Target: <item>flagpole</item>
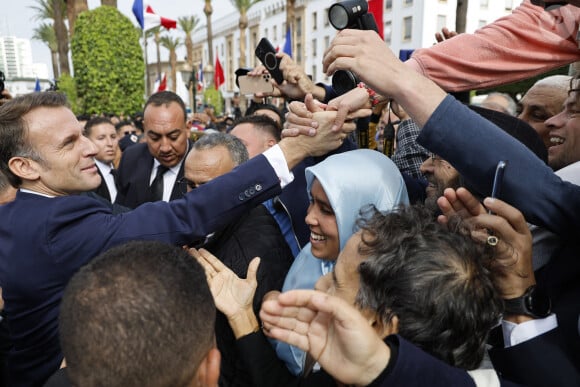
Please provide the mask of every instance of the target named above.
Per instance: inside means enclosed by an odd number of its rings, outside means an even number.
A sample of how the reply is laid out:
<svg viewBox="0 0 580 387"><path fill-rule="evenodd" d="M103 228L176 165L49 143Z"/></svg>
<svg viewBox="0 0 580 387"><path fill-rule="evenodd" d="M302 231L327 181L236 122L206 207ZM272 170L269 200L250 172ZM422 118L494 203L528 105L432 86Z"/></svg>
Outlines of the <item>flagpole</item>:
<svg viewBox="0 0 580 387"><path fill-rule="evenodd" d="M148 68L148 58L147 47L146 32L144 27L142 31L143 31L144 49L145 73L145 81L146 85L145 89L146 93L146 99L151 93L150 86L150 82Z"/></svg>

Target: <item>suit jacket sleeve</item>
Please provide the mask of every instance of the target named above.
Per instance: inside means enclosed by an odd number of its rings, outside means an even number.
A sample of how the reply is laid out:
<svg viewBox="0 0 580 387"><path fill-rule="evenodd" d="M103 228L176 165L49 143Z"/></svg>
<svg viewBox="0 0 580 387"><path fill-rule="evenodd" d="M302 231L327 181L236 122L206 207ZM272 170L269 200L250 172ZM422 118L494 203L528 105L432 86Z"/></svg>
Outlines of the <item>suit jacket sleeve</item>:
<svg viewBox="0 0 580 387"><path fill-rule="evenodd" d="M504 377L515 382L531 386L580 386L580 371L572 360L573 356L569 349L567 339L559 327L544 334L522 343L508 348L495 348L488 351L495 369Z"/></svg>
<svg viewBox="0 0 580 387"><path fill-rule="evenodd" d="M518 208L524 215L527 221L537 225L541 225L562 236L576 235L580 227L580 187L563 181L545 164L522 144L490 122L457 101L452 96L447 96L434 112L422 130L417 142L451 163L466 180L480 192L490 195L496 165L499 160L507 160L509 163L504 175L501 199Z"/></svg>
<svg viewBox="0 0 580 387"><path fill-rule="evenodd" d="M270 197L280 193L281 189L278 177L264 156L259 155L238 167L231 172L217 178L179 199L169 202L146 203L132 211L115 216L106 207L90 205L83 201L74 206L65 197L54 205L47 232L53 254L69 256L71 247L79 248L84 251L103 251L113 246L132 240L158 240L177 245L182 245L201 238L221 228ZM85 258L91 259L92 255Z"/></svg>

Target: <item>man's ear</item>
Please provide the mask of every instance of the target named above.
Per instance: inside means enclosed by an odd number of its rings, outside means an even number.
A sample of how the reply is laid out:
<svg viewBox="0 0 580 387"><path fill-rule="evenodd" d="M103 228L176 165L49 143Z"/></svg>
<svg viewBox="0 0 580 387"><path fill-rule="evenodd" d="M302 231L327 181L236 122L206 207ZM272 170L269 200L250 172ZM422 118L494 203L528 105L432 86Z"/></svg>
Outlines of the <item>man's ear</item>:
<svg viewBox="0 0 580 387"><path fill-rule="evenodd" d="M39 166L38 162L37 162L25 157L17 156L11 158L8 163L8 166L13 173L18 176L24 180L32 181L36 180L40 177L39 170Z"/></svg>
<svg viewBox="0 0 580 387"><path fill-rule="evenodd" d="M267 144L269 148L270 148L277 144L277 142L273 139L269 139L271 140L268 140Z"/></svg>
<svg viewBox="0 0 580 387"><path fill-rule="evenodd" d="M212 348L203 360L198 368L196 375L197 384L193 384L197 386L210 387L217 387L220 373L221 354L217 348Z"/></svg>
<svg viewBox="0 0 580 387"><path fill-rule="evenodd" d="M379 336L379 337L384 338L392 334L398 333L398 328L399 320L397 316L393 316L389 322L385 321L373 311L366 309L362 313L367 320L371 326Z"/></svg>

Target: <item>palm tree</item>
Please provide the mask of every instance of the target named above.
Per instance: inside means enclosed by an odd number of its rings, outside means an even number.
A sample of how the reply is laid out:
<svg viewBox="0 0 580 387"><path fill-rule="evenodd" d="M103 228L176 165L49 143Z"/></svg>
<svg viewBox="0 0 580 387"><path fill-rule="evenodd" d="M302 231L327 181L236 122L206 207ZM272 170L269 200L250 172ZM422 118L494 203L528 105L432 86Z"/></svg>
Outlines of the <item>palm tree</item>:
<svg viewBox="0 0 580 387"><path fill-rule="evenodd" d="M88 10L88 5L87 0L66 0L67 17L69 24L69 30L70 38L72 39L74 32L74 28L76 20L79 14L83 12Z"/></svg>
<svg viewBox="0 0 580 387"><path fill-rule="evenodd" d="M59 78L58 55L58 46L55 33L53 26L48 23L42 23L34 29L34 34L32 38L36 40L40 41L46 44L50 50L51 54L51 58L54 78Z"/></svg>
<svg viewBox="0 0 580 387"><path fill-rule="evenodd" d="M152 37L154 38L154 42L156 46L156 59L157 75L161 74L160 48L160 38L161 26L157 26L155 27L150 29L145 32L145 38L146 40Z"/></svg>
<svg viewBox="0 0 580 387"><path fill-rule="evenodd" d="M191 36L191 33L196 29L200 22L200 20L197 16L193 15L194 16L179 17L178 22L181 28L185 34L184 43L186 47L187 57L188 64L193 68L193 44Z"/></svg>
<svg viewBox="0 0 580 387"><path fill-rule="evenodd" d="M176 50L179 45L183 43L181 41L178 37L174 38L168 35L160 37L160 42L162 46L169 50L169 60L171 68L171 81L172 79L171 91L175 92L177 84L177 59Z"/></svg>
<svg viewBox="0 0 580 387"><path fill-rule="evenodd" d="M459 0L457 1L456 12L456 20L455 31L459 33L464 33L466 28L466 18L468 6L468 0Z"/></svg>
<svg viewBox="0 0 580 387"><path fill-rule="evenodd" d="M68 60L69 40L66 26L64 22L66 11L66 5L65 0L36 0L38 4L30 7L38 12L35 17L36 20L43 20L50 19L52 20L58 47L59 71L59 75L70 74L70 68Z"/></svg>
<svg viewBox="0 0 580 387"><path fill-rule="evenodd" d="M212 29L211 16L213 12L213 9L211 4L211 0L205 0L204 13L206 17L207 39L209 59L209 63L213 66L213 36Z"/></svg>
<svg viewBox="0 0 580 387"><path fill-rule="evenodd" d="M240 15L239 21L240 37L240 42L239 44L240 50L239 67L243 68L246 67L246 30L248 26L248 22L247 13L251 7L262 0L231 0L231 2L235 7L238 11Z"/></svg>

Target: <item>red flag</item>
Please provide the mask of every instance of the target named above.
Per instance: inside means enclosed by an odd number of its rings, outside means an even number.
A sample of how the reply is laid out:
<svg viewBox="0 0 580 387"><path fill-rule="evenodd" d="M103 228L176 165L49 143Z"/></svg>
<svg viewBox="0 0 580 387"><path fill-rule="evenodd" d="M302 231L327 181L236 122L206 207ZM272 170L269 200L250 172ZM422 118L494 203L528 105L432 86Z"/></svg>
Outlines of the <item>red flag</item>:
<svg viewBox="0 0 580 387"><path fill-rule="evenodd" d="M158 92L165 91L167 86L167 82L166 75L167 74L163 73L163 76L160 82L156 92Z"/></svg>
<svg viewBox="0 0 580 387"><path fill-rule="evenodd" d="M225 83L225 77L223 69L219 60L219 58L216 53L216 62L215 66L214 83L217 90L220 86Z"/></svg>
<svg viewBox="0 0 580 387"><path fill-rule="evenodd" d="M383 0L368 0L368 7L369 13L373 14L378 30L378 32L381 38L384 39L384 34L383 36L384 31L383 14Z"/></svg>

